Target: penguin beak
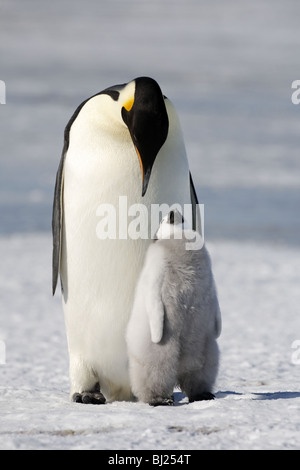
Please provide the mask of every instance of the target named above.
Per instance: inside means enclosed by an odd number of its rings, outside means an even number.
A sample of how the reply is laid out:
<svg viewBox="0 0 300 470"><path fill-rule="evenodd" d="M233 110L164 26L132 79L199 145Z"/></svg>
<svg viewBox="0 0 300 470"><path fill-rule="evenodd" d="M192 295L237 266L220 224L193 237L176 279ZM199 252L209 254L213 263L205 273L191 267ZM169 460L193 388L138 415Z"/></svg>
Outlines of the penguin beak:
<svg viewBox="0 0 300 470"><path fill-rule="evenodd" d="M148 187L153 166L157 155L167 136L168 130L168 118L163 127L160 126L160 119L156 120L157 116L132 108L129 112L124 106L122 109L122 117L128 128L137 154L141 170L142 178L142 197L145 195Z"/></svg>
<svg viewBox="0 0 300 470"><path fill-rule="evenodd" d="M139 161L141 170L142 178L142 197L145 195L147 190L150 179L152 169L156 156L156 154L152 162L150 160L150 164L147 160L145 162L145 158L143 162L143 160L137 146L135 144L135 148Z"/></svg>
<svg viewBox="0 0 300 470"><path fill-rule="evenodd" d="M136 145L135 144L135 148L139 161L141 170L142 178L142 198L146 193L149 182L150 178L151 171L152 169L151 167L149 172L148 170L146 174L145 174L143 162L139 151Z"/></svg>
<svg viewBox="0 0 300 470"><path fill-rule="evenodd" d="M152 118L149 121L149 116L144 117L141 113L137 113L139 116L136 123L134 117L131 120L129 114L123 107L123 118L128 127L134 146L140 166L142 178L142 197L145 195L148 187L153 166L158 153L166 137L160 135L161 130L156 131L156 126L153 126ZM124 118L127 113L127 116Z"/></svg>
<svg viewBox="0 0 300 470"><path fill-rule="evenodd" d="M169 122L163 95L157 83L152 79L146 77L142 77L135 80L135 90L134 97L130 98L123 106L121 111L123 120L128 127L138 158L142 175L142 198L146 193L149 183L153 165L159 151L166 140L168 134Z"/></svg>

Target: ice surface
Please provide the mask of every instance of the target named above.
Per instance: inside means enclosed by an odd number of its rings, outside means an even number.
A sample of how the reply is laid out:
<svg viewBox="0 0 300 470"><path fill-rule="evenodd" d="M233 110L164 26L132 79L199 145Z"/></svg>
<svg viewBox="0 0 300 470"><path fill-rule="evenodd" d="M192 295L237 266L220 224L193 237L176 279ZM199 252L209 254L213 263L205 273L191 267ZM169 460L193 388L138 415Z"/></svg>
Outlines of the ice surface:
<svg viewBox="0 0 300 470"><path fill-rule="evenodd" d="M120 402L100 406L69 403L68 362L64 325L59 296L51 298L51 237L46 234L29 234L0 238L0 256L3 261L0 282L1 309L0 336L6 345L6 364L0 366L0 447L4 449L245 449L297 449L300 443L299 408L300 404L299 375L300 365L292 345L299 338L300 320L300 275L299 271L300 253L297 249L225 241L207 245L211 253L223 317L223 330L219 342L222 353L220 371L215 390L217 400L189 404L179 390L175 394L176 406L169 408L153 408L145 404Z"/></svg>
<svg viewBox="0 0 300 470"><path fill-rule="evenodd" d="M223 449L258 448L295 449L300 447L299 407L300 403L300 365L293 362L293 342L300 338L299 245L300 164L299 153L300 107L291 103L291 83L299 78L299 0L267 0L211 2L169 0L85 1L54 0L50 2L3 0L0 9L0 79L6 83L6 105L0 105L0 278L0 341L5 343L6 364L0 364L0 449ZM51 298L51 210L54 181L62 147L64 126L79 103L87 97L113 84L126 82L139 75L149 75L157 79L166 95L174 102L181 120L191 167L200 202L205 204L205 236L212 255L223 317L223 330L220 340L222 359L216 390L217 399L213 402L187 404L184 396L176 392L176 407L154 409L142 404L118 403L97 407L68 403L68 359L60 297Z"/></svg>

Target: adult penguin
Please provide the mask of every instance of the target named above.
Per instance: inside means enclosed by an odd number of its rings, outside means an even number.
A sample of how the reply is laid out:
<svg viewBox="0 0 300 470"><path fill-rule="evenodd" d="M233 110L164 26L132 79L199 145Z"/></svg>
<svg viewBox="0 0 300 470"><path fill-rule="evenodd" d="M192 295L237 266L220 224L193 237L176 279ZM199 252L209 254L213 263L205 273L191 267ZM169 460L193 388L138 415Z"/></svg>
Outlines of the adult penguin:
<svg viewBox="0 0 300 470"><path fill-rule="evenodd" d="M172 104L162 93L156 81L147 77L139 77L127 84L112 86L84 101L76 110L65 129L63 151L56 178L52 220L53 238L53 295L60 275L69 354L70 394L74 401L86 403L102 403L109 401L133 399L129 379L125 332L132 307L135 287L151 239L147 236L125 236L124 225L120 236L121 222L107 217L107 236L99 236L99 215L105 207L115 208L115 214L125 219L127 228L132 219L119 210L120 197L126 197L127 210L139 203L144 209L144 222L151 224L151 207L162 207L162 218L176 202L183 208L185 204L190 204L193 209L190 216L193 220L193 226L200 225L196 194L190 173L182 134L176 112ZM157 230L158 225L151 228L151 234Z"/></svg>

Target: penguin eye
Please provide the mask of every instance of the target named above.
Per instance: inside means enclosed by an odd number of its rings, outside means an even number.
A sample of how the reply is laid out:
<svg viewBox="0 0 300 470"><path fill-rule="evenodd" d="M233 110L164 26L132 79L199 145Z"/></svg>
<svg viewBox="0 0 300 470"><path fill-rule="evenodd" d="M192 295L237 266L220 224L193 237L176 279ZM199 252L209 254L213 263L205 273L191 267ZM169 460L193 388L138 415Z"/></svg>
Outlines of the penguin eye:
<svg viewBox="0 0 300 470"><path fill-rule="evenodd" d="M169 220L170 224L172 224L173 226L174 222L174 211L170 211L170 215Z"/></svg>

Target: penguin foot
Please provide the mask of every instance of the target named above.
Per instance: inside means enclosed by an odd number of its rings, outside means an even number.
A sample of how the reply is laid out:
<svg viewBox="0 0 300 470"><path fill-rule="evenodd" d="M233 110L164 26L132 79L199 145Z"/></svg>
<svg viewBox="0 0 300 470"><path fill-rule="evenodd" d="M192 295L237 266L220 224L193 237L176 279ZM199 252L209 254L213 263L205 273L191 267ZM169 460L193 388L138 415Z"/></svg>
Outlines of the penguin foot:
<svg viewBox="0 0 300 470"><path fill-rule="evenodd" d="M106 399L105 398L101 392L85 392L81 393L74 393L72 397L72 401L77 403L90 404L96 404L96 405L100 404L104 404L106 403Z"/></svg>
<svg viewBox="0 0 300 470"><path fill-rule="evenodd" d="M195 401L212 400L215 398L215 395L210 392L203 392L201 393L200 393L191 397L189 397L189 402L191 403Z"/></svg>
<svg viewBox="0 0 300 470"><path fill-rule="evenodd" d="M174 405L174 397L172 396L170 397L165 397L167 398L159 397L155 398L150 402L149 403L150 406L155 406L153 407L160 406L170 406Z"/></svg>
<svg viewBox="0 0 300 470"><path fill-rule="evenodd" d="M97 383L92 391L79 393L78 392L74 393L72 397L72 401L77 403L90 404L105 404L106 400L103 394L101 393L99 383Z"/></svg>

